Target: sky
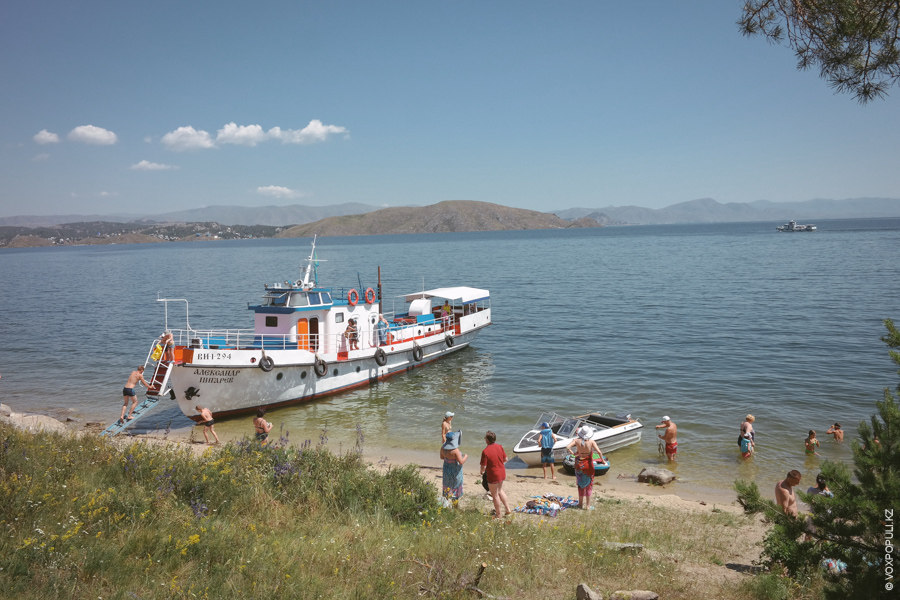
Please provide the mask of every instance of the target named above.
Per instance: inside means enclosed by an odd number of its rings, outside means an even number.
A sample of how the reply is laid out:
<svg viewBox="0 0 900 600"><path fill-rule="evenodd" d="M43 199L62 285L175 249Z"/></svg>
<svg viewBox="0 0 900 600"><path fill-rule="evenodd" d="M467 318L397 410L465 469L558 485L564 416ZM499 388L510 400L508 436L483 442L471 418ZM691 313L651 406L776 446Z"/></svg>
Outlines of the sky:
<svg viewBox="0 0 900 600"><path fill-rule="evenodd" d="M445 200L474 200L542 211L632 205L657 208L705 197L721 202L800 201L817 198L900 197L900 88L885 99L861 106L852 95L836 95L816 70L798 71L791 49L742 36L736 24L743 2L715 0L638 2L517 0L289 1L144 2L47 0L2 3L0 13L0 216L121 213L152 214L211 205L260 206L299 204L324 207L353 201L378 206L428 205Z"/></svg>

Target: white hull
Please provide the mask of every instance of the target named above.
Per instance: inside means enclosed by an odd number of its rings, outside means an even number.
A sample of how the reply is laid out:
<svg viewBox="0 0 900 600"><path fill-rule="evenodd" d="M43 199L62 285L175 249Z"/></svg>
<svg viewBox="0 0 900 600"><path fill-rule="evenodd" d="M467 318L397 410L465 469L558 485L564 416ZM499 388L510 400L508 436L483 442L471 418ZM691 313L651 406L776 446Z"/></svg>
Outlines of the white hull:
<svg viewBox="0 0 900 600"><path fill-rule="evenodd" d="M261 406L274 408L300 403L368 385L427 364L465 347L477 336L477 331L455 336L451 348L443 335L436 335L430 340L420 340L416 342L422 349L421 360L415 360L412 341L383 346L387 360L384 366L377 365L374 355L375 349L348 351L346 359L325 360L325 375L316 375L313 352L299 350L269 350L264 353L275 363L273 369L267 372L249 362L251 358L260 359L261 350L226 351L213 351L209 354L229 354L230 360L206 360L173 366L170 382L180 408L186 416L197 417L196 405L208 406L216 417L226 416L250 412ZM195 356L206 351L195 351Z"/></svg>
<svg viewBox="0 0 900 600"><path fill-rule="evenodd" d="M639 421L629 419L613 426L604 426L590 420L596 418L605 418L599 415L582 415L584 416L566 420L563 426L567 433L554 443L552 455L557 463L561 463L567 454L566 447L573 441L575 431L582 425L586 424L594 429L592 440L596 442L601 451L605 454L640 441L643 426ZM537 427L526 433L514 448L514 453L529 466L541 466L540 429ZM553 428L559 431L558 425L560 420L558 416ZM552 419L542 416L543 418L553 423Z"/></svg>

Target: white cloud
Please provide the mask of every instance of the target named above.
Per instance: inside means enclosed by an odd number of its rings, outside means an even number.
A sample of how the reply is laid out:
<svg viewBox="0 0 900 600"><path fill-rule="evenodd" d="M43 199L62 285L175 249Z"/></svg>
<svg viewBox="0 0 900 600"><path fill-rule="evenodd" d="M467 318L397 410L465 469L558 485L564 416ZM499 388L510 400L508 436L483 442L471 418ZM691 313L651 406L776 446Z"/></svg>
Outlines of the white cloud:
<svg viewBox="0 0 900 600"><path fill-rule="evenodd" d="M43 145L44 144L59 143L60 140L58 135L45 129L43 129L32 137L35 143Z"/></svg>
<svg viewBox="0 0 900 600"><path fill-rule="evenodd" d="M251 146L256 146L258 143L266 141L267 136L262 127L258 124L245 126L238 126L235 122L227 123L222 129L218 129L216 140L217 144L231 144Z"/></svg>
<svg viewBox="0 0 900 600"><path fill-rule="evenodd" d="M278 127L274 127L268 131L270 138L281 140L285 144L291 143L294 144L308 144L326 141L329 136L348 132L347 128L340 126L330 125L326 125L317 119L312 119L306 127L301 130L282 130Z"/></svg>
<svg viewBox="0 0 900 600"><path fill-rule="evenodd" d="M117 137L115 133L106 129L92 125L84 125L75 128L68 133L68 139L72 141L97 145L111 145L117 143Z"/></svg>
<svg viewBox="0 0 900 600"><path fill-rule="evenodd" d="M162 137L162 143L169 149L175 151L183 151L187 150L212 148L216 145L208 132L201 130L196 130L191 126L182 126L173 131L166 134Z"/></svg>
<svg viewBox="0 0 900 600"><path fill-rule="evenodd" d="M303 195L299 192L286 187L280 186L270 185L268 186L261 186L257 188L257 193L278 198L296 198Z"/></svg>
<svg viewBox="0 0 900 600"><path fill-rule="evenodd" d="M176 151L213 148L228 144L253 147L266 141L277 140L285 144L311 144L327 141L330 136L349 133L347 127L323 124L319 119L313 119L302 129L283 129L277 126L265 131L260 124L242 125L231 122L219 129L214 139L207 131L196 130L191 126L183 126L162 136L162 142L168 149Z"/></svg>
<svg viewBox="0 0 900 600"><path fill-rule="evenodd" d="M133 164L130 168L131 170L150 171L171 170L178 169L177 166L158 163L151 162L146 160L141 160L140 162Z"/></svg>

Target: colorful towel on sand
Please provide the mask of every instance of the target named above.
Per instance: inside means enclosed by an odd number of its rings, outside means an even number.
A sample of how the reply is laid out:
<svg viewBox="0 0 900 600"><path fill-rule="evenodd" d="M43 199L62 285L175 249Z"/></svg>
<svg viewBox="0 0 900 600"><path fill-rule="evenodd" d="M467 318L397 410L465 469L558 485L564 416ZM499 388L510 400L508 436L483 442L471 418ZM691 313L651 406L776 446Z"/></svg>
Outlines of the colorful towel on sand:
<svg viewBox="0 0 900 600"><path fill-rule="evenodd" d="M544 494L546 495L532 497L532 500L527 501L525 506L516 506L513 511L528 514L539 514L545 516L556 517L561 510L578 506L578 500L574 499L570 496L565 498L551 494Z"/></svg>

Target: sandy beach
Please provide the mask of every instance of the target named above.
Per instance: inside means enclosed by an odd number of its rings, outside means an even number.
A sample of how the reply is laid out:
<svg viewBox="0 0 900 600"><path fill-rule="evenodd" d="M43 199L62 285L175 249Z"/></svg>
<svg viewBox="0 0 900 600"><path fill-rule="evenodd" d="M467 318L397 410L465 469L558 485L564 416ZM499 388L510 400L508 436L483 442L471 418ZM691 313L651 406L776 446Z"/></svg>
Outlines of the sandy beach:
<svg viewBox="0 0 900 600"><path fill-rule="evenodd" d="M675 481L665 486L657 486L638 482L635 474L602 475L595 479L593 501L596 510L589 512L573 508L562 511L552 520L563 525L602 517L604 501L626 502L639 519L643 507L669 510L674 522L679 513L728 513L745 521L735 531L734 540L721 564L696 564L686 560L673 559L689 576L712 584L717 581L738 579L755 570L754 563L759 557L760 545L767 529L759 518L745 518L733 492L705 489ZM574 477L557 468L557 481L543 478L541 468L518 468L513 458L504 486L511 508L524 505L530 499L548 494L577 499L577 489ZM432 453L380 448L370 446L363 450L363 458L373 468L381 470L415 464L425 480L435 484L436 490L441 488L442 466L437 450ZM103 429L100 423L63 423L49 416L17 413L4 406L0 419L26 430L67 432L77 435L97 435ZM167 431L151 431L141 435L122 435L114 439L127 443L140 439L143 443L182 446L199 455L207 451L215 451L216 446L204 443L201 427L186 427ZM494 506L482 487L479 472L479 455L469 454L464 470L464 494L460 505L482 511L488 518ZM522 523L542 524L551 517L515 512L510 518ZM231 441L220 435L222 444Z"/></svg>

